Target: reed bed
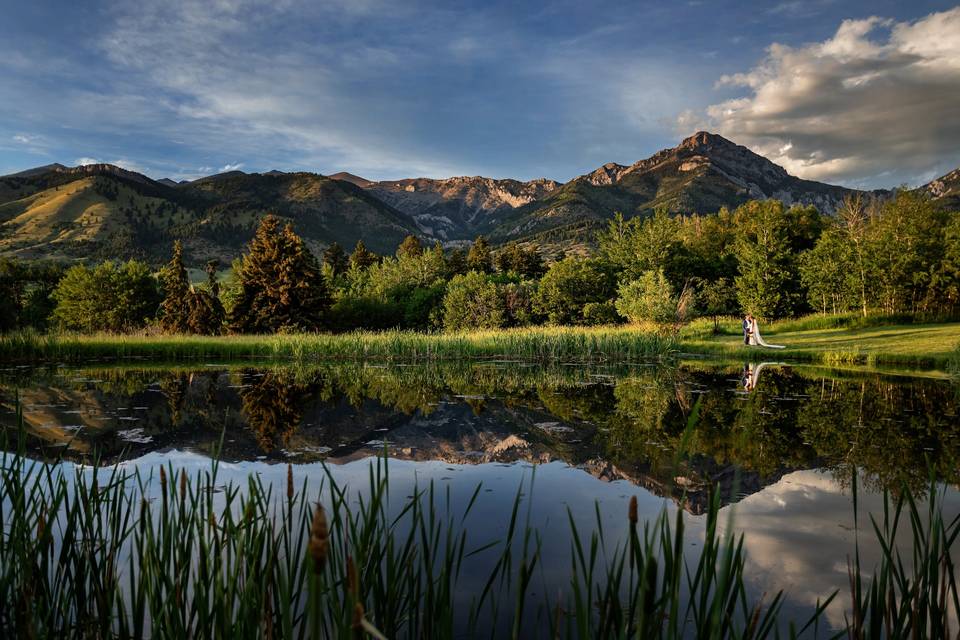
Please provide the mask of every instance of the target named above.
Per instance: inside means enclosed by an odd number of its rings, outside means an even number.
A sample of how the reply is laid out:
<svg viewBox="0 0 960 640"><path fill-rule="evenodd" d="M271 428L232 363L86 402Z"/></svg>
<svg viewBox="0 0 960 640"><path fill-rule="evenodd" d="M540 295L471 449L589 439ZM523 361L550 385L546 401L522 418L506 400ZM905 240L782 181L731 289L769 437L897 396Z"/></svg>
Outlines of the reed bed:
<svg viewBox="0 0 960 640"><path fill-rule="evenodd" d="M216 358L226 359L279 358L301 361L342 360L370 360L420 362L490 358L511 358L528 361L602 362L606 361L668 358L676 352L676 341L670 337L626 327L540 327L456 333L425 333L409 331L359 332L340 334L308 334L197 336L41 334L22 332L0 336L0 359L18 362L82 362L139 358L175 361Z"/></svg>
<svg viewBox="0 0 960 640"><path fill-rule="evenodd" d="M752 601L745 586L743 538L719 533L719 491L711 501L700 556L690 557L684 542L685 516L682 510L641 524L634 497L624 517L630 526L626 541L607 536L598 508L591 532L580 531L571 512L570 581L555 596L531 597L541 562L539 534L524 516L522 495L532 493L533 484L519 488L500 538L476 541L469 533L469 515L483 495L478 485L466 504L451 504L449 495L430 484L399 500L390 493L388 465L381 459L371 464L366 488L353 496L328 474L319 488L298 482L289 466L286 487L265 486L254 475L245 486L219 484L216 465L191 477L167 465L156 478L115 466L104 476L79 467L72 472L4 452L0 488L0 632L4 637L121 638L170 637L369 638L461 638L478 637L623 638L922 637L952 637L960 606L951 550L960 532L960 518L945 522L937 505L935 484L925 513L906 491L900 498L887 497L884 515L865 536L875 536L885 551L880 567L862 567L858 552L850 565L850 593L853 605L845 630L822 630L824 612L836 594L826 594L806 620L783 620L781 592ZM903 558L895 541L901 517L913 527L914 545ZM464 592L464 566L482 559L481 588Z"/></svg>

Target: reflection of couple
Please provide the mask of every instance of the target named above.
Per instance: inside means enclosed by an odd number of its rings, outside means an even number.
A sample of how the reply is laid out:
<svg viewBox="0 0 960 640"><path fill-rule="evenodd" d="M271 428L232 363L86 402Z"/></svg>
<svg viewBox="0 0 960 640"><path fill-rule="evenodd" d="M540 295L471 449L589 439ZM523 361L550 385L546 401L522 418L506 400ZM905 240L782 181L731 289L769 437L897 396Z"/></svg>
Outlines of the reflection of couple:
<svg viewBox="0 0 960 640"><path fill-rule="evenodd" d="M767 347L765 348L782 349L786 346L766 343L760 333L759 326L756 318L749 313L743 318L742 325L745 345Z"/></svg>
<svg viewBox="0 0 960 640"><path fill-rule="evenodd" d="M745 391L750 392L755 388L758 377L759 371L762 366L755 369L754 365L751 363L746 363L743 370L740 382Z"/></svg>
<svg viewBox="0 0 960 640"><path fill-rule="evenodd" d="M741 377L740 383L746 392L751 392L757 387L762 370L768 366L783 366L785 363L775 362L762 362L757 364L751 363L745 363Z"/></svg>

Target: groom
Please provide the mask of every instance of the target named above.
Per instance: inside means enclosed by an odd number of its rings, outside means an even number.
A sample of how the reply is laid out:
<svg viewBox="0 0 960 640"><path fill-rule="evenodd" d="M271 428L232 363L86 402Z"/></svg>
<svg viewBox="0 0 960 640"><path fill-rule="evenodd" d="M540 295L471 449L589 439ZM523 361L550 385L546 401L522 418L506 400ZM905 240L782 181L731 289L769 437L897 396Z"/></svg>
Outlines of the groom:
<svg viewBox="0 0 960 640"><path fill-rule="evenodd" d="M753 326L752 315L748 313L744 317L742 322L742 326L744 337L744 345L750 345L751 338L753 333Z"/></svg>

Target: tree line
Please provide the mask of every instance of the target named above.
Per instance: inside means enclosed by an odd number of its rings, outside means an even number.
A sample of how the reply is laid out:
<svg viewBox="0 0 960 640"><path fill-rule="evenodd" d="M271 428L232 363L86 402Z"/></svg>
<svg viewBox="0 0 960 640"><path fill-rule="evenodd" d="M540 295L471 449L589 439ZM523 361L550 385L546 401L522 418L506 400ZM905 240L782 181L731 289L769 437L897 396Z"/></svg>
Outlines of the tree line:
<svg viewBox="0 0 960 640"><path fill-rule="evenodd" d="M265 216L243 255L235 260L225 281L218 280L219 263L207 262L205 283L190 283L180 242L174 244L170 261L155 275L147 264L135 260L63 267L47 264L0 260L0 290L11 303L0 309L0 330L28 327L120 332L150 328L175 334L266 333L367 329L466 330L549 324L590 325L646 321L679 324L695 316L722 316L748 312L768 320L811 313L906 314L942 318L956 317L960 303L960 216L942 210L925 196L902 190L886 201L848 198L831 217L810 206L786 206L777 200L751 201L732 211L725 209L710 215L669 215L661 210L650 216L626 219L618 213L596 240L597 250L590 256L561 256L547 264L536 246L514 243L495 249L481 236L468 247L446 249L439 243L425 247L419 238L409 235L391 256L376 255L359 241L350 253L334 242L316 257L291 225L274 216Z"/></svg>

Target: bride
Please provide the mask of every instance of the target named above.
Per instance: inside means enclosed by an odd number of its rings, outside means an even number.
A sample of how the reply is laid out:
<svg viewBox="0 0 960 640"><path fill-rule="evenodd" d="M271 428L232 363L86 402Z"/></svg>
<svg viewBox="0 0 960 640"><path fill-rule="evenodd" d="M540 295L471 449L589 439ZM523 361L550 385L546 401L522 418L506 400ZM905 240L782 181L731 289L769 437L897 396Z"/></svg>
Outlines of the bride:
<svg viewBox="0 0 960 640"><path fill-rule="evenodd" d="M752 317L750 321L751 323L751 330L749 342L750 345L776 349L784 349L786 345L778 345L767 343L762 337L756 317Z"/></svg>

